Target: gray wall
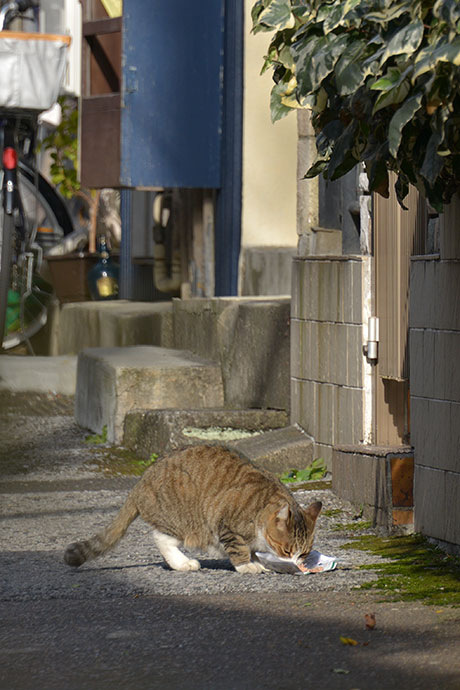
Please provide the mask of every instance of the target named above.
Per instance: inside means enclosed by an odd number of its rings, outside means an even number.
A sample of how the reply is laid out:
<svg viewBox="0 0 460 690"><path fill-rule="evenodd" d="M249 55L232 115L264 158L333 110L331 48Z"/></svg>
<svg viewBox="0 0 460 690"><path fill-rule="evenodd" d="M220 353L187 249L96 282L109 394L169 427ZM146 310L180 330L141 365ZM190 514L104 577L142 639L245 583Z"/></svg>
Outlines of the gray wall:
<svg viewBox="0 0 460 690"><path fill-rule="evenodd" d="M411 268L410 339L411 435L411 442L415 449L415 530L426 535L460 547L460 329L460 201L456 200L447 208L441 221L440 256L427 258L413 258Z"/></svg>
<svg viewBox="0 0 460 690"><path fill-rule="evenodd" d="M362 306L362 258L345 257L295 257L293 264L293 288L291 318L291 422L300 425L315 440L315 457L323 457L330 466L333 445L360 443L363 437Z"/></svg>

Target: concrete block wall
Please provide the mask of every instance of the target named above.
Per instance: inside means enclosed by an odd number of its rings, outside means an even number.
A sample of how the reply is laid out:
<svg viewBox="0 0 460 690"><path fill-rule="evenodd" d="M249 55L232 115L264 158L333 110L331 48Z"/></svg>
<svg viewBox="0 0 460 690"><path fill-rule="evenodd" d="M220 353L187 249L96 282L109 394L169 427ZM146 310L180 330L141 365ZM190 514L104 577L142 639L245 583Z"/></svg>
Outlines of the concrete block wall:
<svg viewBox="0 0 460 690"><path fill-rule="evenodd" d="M411 442L415 450L415 530L451 545L453 550L460 550L460 367L459 363L460 343L460 258L456 258L454 254L460 254L460 248L444 227L440 257L414 258L411 265L410 326ZM455 229L458 236L458 221Z"/></svg>
<svg viewBox="0 0 460 690"><path fill-rule="evenodd" d="M251 298L196 298L188 300L173 300L174 347L192 352L200 356L220 363L224 386L225 406L229 408L268 408L289 410L290 402L289 370L290 362L290 297L255 297Z"/></svg>
<svg viewBox="0 0 460 690"><path fill-rule="evenodd" d="M329 257L296 257L293 263L293 290L291 314L291 421L304 429L315 440L315 455L323 457L330 466L332 459L332 449L334 445L359 444L363 438L362 269L362 259L358 256Z"/></svg>
<svg viewBox="0 0 460 690"><path fill-rule="evenodd" d="M296 253L296 247L247 246L242 248L240 259L240 292L241 296L280 295L290 295L292 279L292 260Z"/></svg>

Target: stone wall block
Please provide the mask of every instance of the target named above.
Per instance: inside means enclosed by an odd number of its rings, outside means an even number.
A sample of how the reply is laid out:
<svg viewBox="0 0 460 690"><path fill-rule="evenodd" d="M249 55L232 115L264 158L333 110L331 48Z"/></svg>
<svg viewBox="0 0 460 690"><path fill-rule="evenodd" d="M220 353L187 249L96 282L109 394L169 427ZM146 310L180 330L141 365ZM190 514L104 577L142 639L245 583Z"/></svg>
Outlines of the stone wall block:
<svg viewBox="0 0 460 690"><path fill-rule="evenodd" d="M435 325L436 313L435 307L436 303L436 298L439 288L438 284L439 276L437 269L439 261L425 261L413 260L411 264L410 282L411 288L410 311L410 323L413 328L423 328L430 324Z"/></svg>
<svg viewBox="0 0 460 690"><path fill-rule="evenodd" d="M333 477L333 490L343 498L355 504L367 504L368 506L383 507L389 504L388 484L386 474L385 457L370 456L363 454L342 453L336 450L333 455L332 473Z"/></svg>
<svg viewBox="0 0 460 690"><path fill-rule="evenodd" d="M443 508L447 505L446 498L446 485L447 473L443 471L437 470L431 468L423 467L417 464L415 468L414 489L415 518L414 523L415 531L430 537L449 541L453 540L446 529L445 512ZM449 506L449 510L453 510L455 506Z"/></svg>
<svg viewBox="0 0 460 690"><path fill-rule="evenodd" d="M453 364L459 361L460 347L460 332L452 332L440 331L435 334L435 397L439 398L443 398L460 402L460 367Z"/></svg>
<svg viewBox="0 0 460 690"><path fill-rule="evenodd" d="M326 323L317 323L317 354L318 368L316 374L312 376L313 379L324 382L331 382L331 364L333 349L333 344L331 340L331 333L333 330L333 325Z"/></svg>
<svg viewBox="0 0 460 690"><path fill-rule="evenodd" d="M415 422L411 434L411 440L416 450L416 460L418 465L439 469L454 471L458 470L458 458L460 446L460 403L423 398L413 397L411 401L411 414Z"/></svg>
<svg viewBox="0 0 460 690"><path fill-rule="evenodd" d="M290 300L276 299L242 301L239 306L231 341L227 352L221 359L221 366L224 384L225 402L226 407L248 408L255 407L282 409L289 409L290 401Z"/></svg>
<svg viewBox="0 0 460 690"><path fill-rule="evenodd" d="M318 385L311 381L292 378L291 383L291 420L293 424L297 424L308 434L313 433L317 427L318 405L317 395L318 389Z"/></svg>
<svg viewBox="0 0 460 690"><path fill-rule="evenodd" d="M360 324L362 323L362 261L350 261L350 268L352 276L352 290L350 302L350 307L351 315L349 319L351 323Z"/></svg>
<svg viewBox="0 0 460 690"><path fill-rule="evenodd" d="M424 368L425 362L424 351L425 335L425 331L420 329L412 329L410 333L410 338L409 342L410 348L410 364L411 386L411 394L415 396L425 396L425 372Z"/></svg>
<svg viewBox="0 0 460 690"><path fill-rule="evenodd" d="M325 384L314 384L317 388L317 403L318 407L317 414L317 423L315 432L313 435L314 439L320 443L334 443L335 439L334 428L336 416L336 386Z"/></svg>
<svg viewBox="0 0 460 690"><path fill-rule="evenodd" d="M360 324L359 326L347 326L346 333L347 337L344 352L337 353L339 362L345 354L346 362L346 373L345 384L349 386L362 387L362 370L363 354L362 349L363 345L362 340L362 328Z"/></svg>
<svg viewBox="0 0 460 690"><path fill-rule="evenodd" d="M349 393L350 389L342 388L338 392L337 432L336 435L335 443L340 444L348 444L352 443L353 412L350 406Z"/></svg>
<svg viewBox="0 0 460 690"><path fill-rule="evenodd" d="M295 319L291 319L291 376L297 378L310 378L312 349L311 342L312 323L307 321L303 321Z"/></svg>
<svg viewBox="0 0 460 690"><path fill-rule="evenodd" d="M305 355L304 328L305 322L294 319L291 318L291 332L290 355L290 369L292 377L301 377L304 366L303 359Z"/></svg>
<svg viewBox="0 0 460 690"><path fill-rule="evenodd" d="M458 225L460 214L460 198L457 194L452 197L451 202L444 207L444 211L440 218L440 251L442 259L456 259L460 258L460 235L458 231Z"/></svg>

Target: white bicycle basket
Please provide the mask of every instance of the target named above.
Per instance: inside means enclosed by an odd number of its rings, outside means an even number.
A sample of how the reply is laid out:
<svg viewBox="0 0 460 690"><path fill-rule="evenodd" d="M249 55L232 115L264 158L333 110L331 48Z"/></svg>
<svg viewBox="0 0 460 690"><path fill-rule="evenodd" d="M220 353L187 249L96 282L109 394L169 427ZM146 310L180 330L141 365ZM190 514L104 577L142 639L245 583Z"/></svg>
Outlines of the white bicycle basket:
<svg viewBox="0 0 460 690"><path fill-rule="evenodd" d="M0 108L33 110L42 111L48 110L56 101L65 77L66 63L66 52L71 40L69 36L47 34L0 31Z"/></svg>

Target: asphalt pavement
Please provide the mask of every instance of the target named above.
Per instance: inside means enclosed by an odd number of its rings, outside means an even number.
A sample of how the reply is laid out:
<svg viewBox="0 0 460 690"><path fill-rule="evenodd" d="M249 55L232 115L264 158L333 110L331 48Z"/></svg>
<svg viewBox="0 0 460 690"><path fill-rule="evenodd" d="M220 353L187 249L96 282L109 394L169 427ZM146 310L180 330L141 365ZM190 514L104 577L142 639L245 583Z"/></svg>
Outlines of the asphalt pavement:
<svg viewBox="0 0 460 690"><path fill-rule="evenodd" d="M362 570L359 566L376 562L377 557L357 549L341 549L356 533L357 511L326 488L295 492L301 504L320 499L325 504L317 528L315 548L338 559L337 571L313 575L238 575L226 560L214 560L203 554L199 572L179 573L168 570L155 547L148 526L137 520L114 551L75 570L63 564L63 552L68 543L96 532L116 512L136 480L128 468L140 469L134 458L121 464L115 450L87 441L88 432L74 425L72 399L54 395L15 394L1 391L0 396L0 690L141 690L150 688L251 689L293 689L313 686L322 689L460 689L460 610L449 607L438 608L417 603L396 603L378 592L358 589L377 575L371 570ZM365 626L365 614L375 613L376 625L372 631Z"/></svg>

